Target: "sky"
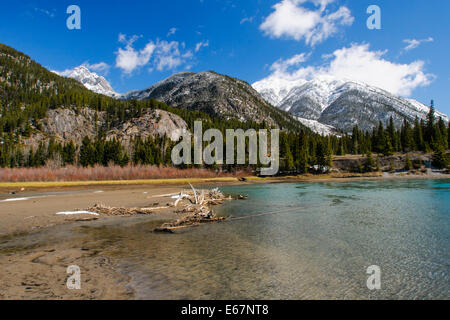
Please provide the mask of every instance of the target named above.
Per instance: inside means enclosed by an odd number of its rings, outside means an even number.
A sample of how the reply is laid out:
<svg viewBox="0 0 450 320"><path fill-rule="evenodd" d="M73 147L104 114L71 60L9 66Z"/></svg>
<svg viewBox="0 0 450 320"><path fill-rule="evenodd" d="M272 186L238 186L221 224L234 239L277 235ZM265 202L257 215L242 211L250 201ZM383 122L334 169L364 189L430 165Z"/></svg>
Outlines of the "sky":
<svg viewBox="0 0 450 320"><path fill-rule="evenodd" d="M34 1L23 0L3 2L0 11L0 42L25 53L49 70L63 71L82 65L104 76L116 91L122 93L132 90L145 88L177 72L188 71L196 72L211 70L253 83L261 80L273 79L280 83L292 83L320 78L342 78L363 81L404 97L413 98L427 104L433 99L438 110L450 115L450 66L448 62L450 19L450 0L425 1L421 0L230 0L161 0L95 1L74 0ZM81 13L81 29L68 29L67 24L68 15L67 8L71 5L78 5ZM381 29L369 29L366 22L372 14L366 12L370 5L378 5L381 13Z"/></svg>

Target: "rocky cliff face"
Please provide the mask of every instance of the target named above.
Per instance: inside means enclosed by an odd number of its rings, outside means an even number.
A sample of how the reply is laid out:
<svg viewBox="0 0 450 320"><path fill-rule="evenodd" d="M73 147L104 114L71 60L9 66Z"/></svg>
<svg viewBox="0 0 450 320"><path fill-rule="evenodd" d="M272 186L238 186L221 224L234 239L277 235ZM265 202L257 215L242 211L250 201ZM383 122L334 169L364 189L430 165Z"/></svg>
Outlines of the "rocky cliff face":
<svg viewBox="0 0 450 320"><path fill-rule="evenodd" d="M55 138L57 141L66 142L71 140L77 144L81 144L83 138L87 136L92 139L97 136L98 129L105 125L106 112L100 112L87 108L83 109L78 115L74 110L67 108L60 108L58 109L49 111L46 118L40 121L41 130L28 139L24 141L26 145L36 146L41 141L45 141L51 137ZM140 136L144 139L150 136L167 136L173 141L178 141L184 132L188 132L188 127L185 121L178 116L163 110L147 110L141 117L132 119L117 125L109 130L106 134L107 139L111 139L116 138L125 145L128 145L132 139Z"/></svg>
<svg viewBox="0 0 450 320"><path fill-rule="evenodd" d="M153 137L158 136L166 136L176 143L184 134L189 132L186 122L178 116L163 110L149 110L141 117L132 119L121 124L108 132L109 139L116 138L126 145L131 141L131 139L139 136L144 139L151 136Z"/></svg>

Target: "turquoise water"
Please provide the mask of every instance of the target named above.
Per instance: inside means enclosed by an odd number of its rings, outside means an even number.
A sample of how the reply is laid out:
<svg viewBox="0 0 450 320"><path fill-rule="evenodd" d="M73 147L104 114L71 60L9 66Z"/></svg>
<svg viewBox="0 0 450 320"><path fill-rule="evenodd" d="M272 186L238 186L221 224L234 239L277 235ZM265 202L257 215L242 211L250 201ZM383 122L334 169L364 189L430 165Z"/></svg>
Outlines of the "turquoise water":
<svg viewBox="0 0 450 320"><path fill-rule="evenodd" d="M122 240L115 244L121 248L119 256L121 270L131 276L131 283L139 298L150 299L450 299L450 293L450 180L399 180L395 181L364 181L341 183L247 185L221 188L224 192L249 195L249 200L230 202L216 209L219 214L239 219L228 222L189 229L177 234L152 234L143 226L114 235ZM371 291L367 287L367 268L372 265L381 267L381 290Z"/></svg>

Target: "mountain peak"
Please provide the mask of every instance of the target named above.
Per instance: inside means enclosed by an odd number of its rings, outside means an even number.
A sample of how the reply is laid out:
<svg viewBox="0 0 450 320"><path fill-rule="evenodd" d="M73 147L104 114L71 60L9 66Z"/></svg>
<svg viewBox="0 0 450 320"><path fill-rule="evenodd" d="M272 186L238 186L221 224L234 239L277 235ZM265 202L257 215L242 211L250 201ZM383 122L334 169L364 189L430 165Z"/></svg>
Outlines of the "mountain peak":
<svg viewBox="0 0 450 320"><path fill-rule="evenodd" d="M133 99L139 100L154 99L163 102L172 107L203 112L220 119L226 120L249 121L257 123L265 123L270 126L289 127L303 127L292 116L277 109L265 101L252 86L241 80L217 73L213 71L204 71L199 73L185 72L175 74L166 79L161 81L142 91L133 91L124 95L122 99L128 100Z"/></svg>
<svg viewBox="0 0 450 320"><path fill-rule="evenodd" d="M254 88L269 102L303 120L304 124L317 132L317 123L334 127L345 132L351 132L353 126L357 125L364 130L370 130L380 122L387 123L392 116L396 125L399 128L405 119L412 123L415 118L425 119L430 108L415 100L402 98L377 87L358 81L347 79L319 78L311 80L290 81L273 77L269 77L253 84ZM448 123L448 117L436 110L436 115L443 118ZM308 125L314 122L315 127Z"/></svg>
<svg viewBox="0 0 450 320"><path fill-rule="evenodd" d="M58 74L58 75L74 79L78 81L84 85L88 89L96 93L101 94L112 97L118 97L121 95L114 91L109 82L103 77L94 72L90 71L85 65L82 65L62 72L53 71Z"/></svg>

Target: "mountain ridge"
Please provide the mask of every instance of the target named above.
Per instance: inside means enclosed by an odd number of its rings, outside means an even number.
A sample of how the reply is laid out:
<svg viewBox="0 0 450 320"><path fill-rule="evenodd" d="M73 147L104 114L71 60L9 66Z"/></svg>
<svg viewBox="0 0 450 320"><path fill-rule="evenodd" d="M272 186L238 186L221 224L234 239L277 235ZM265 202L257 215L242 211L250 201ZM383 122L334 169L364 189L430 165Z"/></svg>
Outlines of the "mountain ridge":
<svg viewBox="0 0 450 320"><path fill-rule="evenodd" d="M262 98L256 90L249 84L242 80L238 79L212 71L197 72L185 72L177 73L143 90L139 90L131 91L120 98L124 100L142 100L153 99L161 101L174 108L183 108L188 110L199 111L224 120L235 120L243 122L249 121L260 124L264 123L269 126L275 126L290 129L295 128L300 129L305 127L293 117L287 113L276 108Z"/></svg>
<svg viewBox="0 0 450 320"><path fill-rule="evenodd" d="M400 127L405 118L411 123L417 118L425 120L430 108L413 99L408 99L396 96L382 89L358 81L331 79L333 80L317 79L305 82L300 81L298 86L289 85L283 90L278 82L274 82L273 88L267 78L263 81L254 83L254 88L268 101L278 101L277 107L290 113L297 117L308 120L317 121L321 124L333 127L340 131L351 132L354 126L357 125L364 130L372 130L380 121L386 124L392 115L396 127ZM449 118L444 114L437 111L436 115L448 122Z"/></svg>

